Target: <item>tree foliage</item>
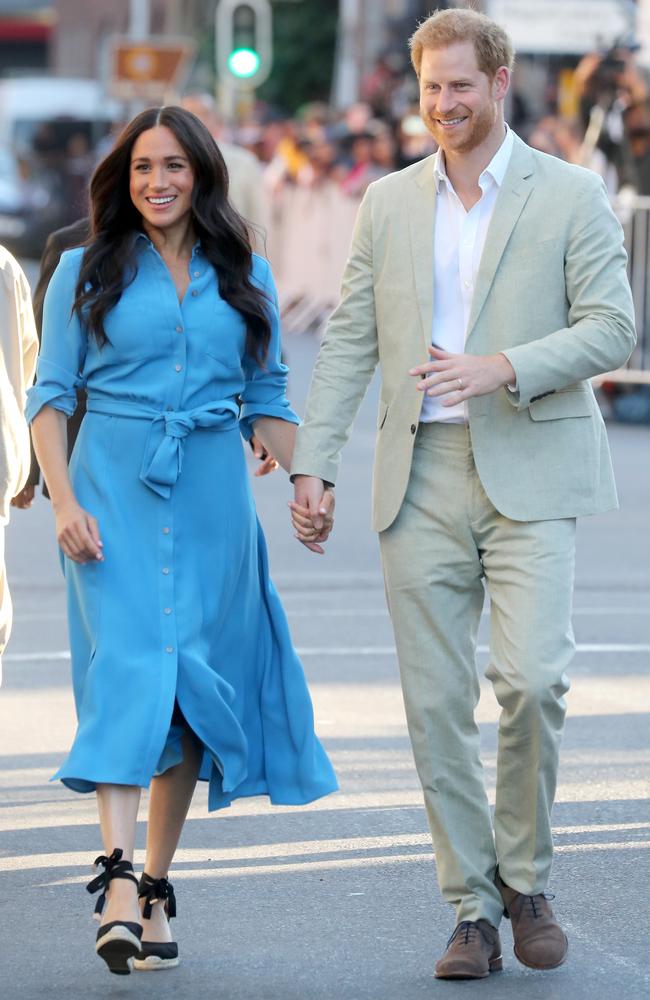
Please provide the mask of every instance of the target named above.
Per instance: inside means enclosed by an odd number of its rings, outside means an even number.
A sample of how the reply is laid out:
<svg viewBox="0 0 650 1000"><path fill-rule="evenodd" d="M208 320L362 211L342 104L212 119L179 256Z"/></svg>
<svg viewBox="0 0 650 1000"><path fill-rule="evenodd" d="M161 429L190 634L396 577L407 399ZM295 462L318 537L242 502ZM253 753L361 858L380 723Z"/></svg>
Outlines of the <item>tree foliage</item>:
<svg viewBox="0 0 650 1000"><path fill-rule="evenodd" d="M271 76L258 92L258 98L293 114L301 105L311 101L326 101L330 98L335 52L339 5L338 0L299 0L295 3L276 0L273 4L273 37L274 55Z"/></svg>

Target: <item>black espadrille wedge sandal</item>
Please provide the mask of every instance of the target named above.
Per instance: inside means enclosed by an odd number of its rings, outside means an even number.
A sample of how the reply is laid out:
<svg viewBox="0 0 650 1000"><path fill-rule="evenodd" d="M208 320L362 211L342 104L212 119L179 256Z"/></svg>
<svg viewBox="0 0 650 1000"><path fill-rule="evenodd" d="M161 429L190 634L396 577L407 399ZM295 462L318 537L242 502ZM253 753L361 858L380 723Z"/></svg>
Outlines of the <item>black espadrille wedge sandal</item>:
<svg viewBox="0 0 650 1000"><path fill-rule="evenodd" d="M176 967L179 963L178 944L174 942L158 942L142 941L140 945L140 951L133 961L133 968L139 971L155 971ZM166 915L169 921L176 916L176 900L172 884L165 878L154 880L147 873L143 873L139 885L138 897L144 899L143 917L148 920L151 916L153 905L158 902L163 902Z"/></svg>
<svg viewBox="0 0 650 1000"><path fill-rule="evenodd" d="M101 926L97 933L96 952L106 963L111 972L118 975L127 975L131 972L133 959L140 953L142 929L141 924L127 921L113 921ZM102 889L94 913L97 919L101 916L106 898L106 893L112 880L116 878L128 879L138 885L131 862L122 859L123 851L117 847L110 856L99 856L94 863L95 868L102 866L104 870L86 886L87 891L92 894Z"/></svg>

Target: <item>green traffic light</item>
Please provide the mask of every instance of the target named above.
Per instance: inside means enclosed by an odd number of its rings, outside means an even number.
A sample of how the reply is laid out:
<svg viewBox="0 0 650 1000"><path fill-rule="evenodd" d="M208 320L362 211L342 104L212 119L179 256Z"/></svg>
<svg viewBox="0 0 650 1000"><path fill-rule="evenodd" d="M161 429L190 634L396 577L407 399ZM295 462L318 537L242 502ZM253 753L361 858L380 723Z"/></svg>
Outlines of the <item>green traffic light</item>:
<svg viewBox="0 0 650 1000"><path fill-rule="evenodd" d="M257 52L249 48L239 48L232 51L228 57L227 63L229 71L236 77L241 78L249 78L255 75L259 69L260 65L260 57Z"/></svg>

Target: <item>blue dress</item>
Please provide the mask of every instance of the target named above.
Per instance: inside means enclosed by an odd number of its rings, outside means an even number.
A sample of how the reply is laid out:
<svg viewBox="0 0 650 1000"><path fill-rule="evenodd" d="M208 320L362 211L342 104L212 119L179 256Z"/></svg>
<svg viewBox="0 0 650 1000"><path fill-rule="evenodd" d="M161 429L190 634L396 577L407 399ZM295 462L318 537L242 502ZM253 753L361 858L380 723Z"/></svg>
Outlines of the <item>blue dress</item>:
<svg viewBox="0 0 650 1000"><path fill-rule="evenodd" d="M219 809L238 797L267 794L275 804L305 804L338 788L332 767L315 733L310 697L279 598L269 578L265 540L255 513L241 436L251 437L253 420L266 415L297 423L285 396L287 368L281 363L276 292L267 261L254 255L252 277L272 302L272 340L264 368L245 353L245 326L240 314L220 297L215 272L197 243L190 264L190 284L181 304L167 267L149 239L140 233L134 238L138 273L104 321L109 342L100 348L71 312L83 249L64 252L47 292L37 384L30 390L26 414L30 421L45 404L71 415L76 405L76 386L86 386L89 404L70 463L71 480L79 504L97 518L105 560L81 565L64 557L73 680L78 726L70 753L55 776L79 792L93 791L99 782L148 787L151 778L182 760L181 728L173 722L175 703L205 748L200 777L209 781L209 810Z"/></svg>

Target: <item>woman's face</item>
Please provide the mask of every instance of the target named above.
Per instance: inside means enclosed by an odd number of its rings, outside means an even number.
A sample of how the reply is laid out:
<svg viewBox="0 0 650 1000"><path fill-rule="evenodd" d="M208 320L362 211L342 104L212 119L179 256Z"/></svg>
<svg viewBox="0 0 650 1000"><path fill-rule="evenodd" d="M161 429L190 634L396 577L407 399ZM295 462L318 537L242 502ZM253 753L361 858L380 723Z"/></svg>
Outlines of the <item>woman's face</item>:
<svg viewBox="0 0 650 1000"><path fill-rule="evenodd" d="M164 126L156 126L140 134L134 145L131 154L130 177L130 195L133 203L147 225L163 229L187 223L191 210L191 201L194 184L194 174L187 155L171 130Z"/></svg>

